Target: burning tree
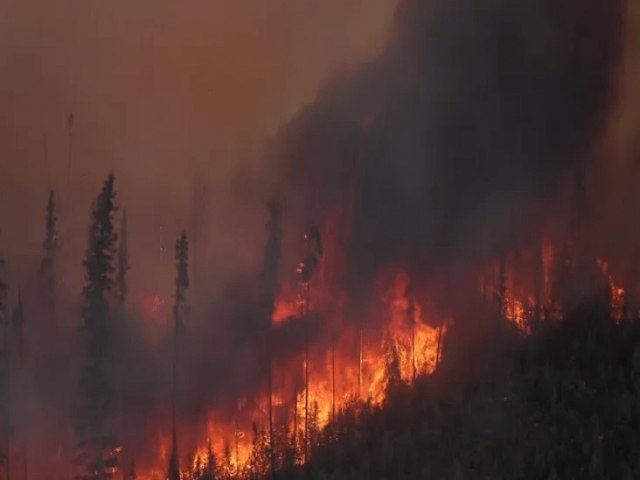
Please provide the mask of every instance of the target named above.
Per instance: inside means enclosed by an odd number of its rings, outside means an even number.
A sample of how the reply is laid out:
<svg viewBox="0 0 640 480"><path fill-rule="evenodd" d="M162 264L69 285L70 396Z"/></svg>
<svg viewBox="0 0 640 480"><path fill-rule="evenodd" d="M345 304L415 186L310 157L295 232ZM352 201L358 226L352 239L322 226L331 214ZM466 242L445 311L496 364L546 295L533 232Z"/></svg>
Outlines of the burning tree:
<svg viewBox="0 0 640 480"><path fill-rule="evenodd" d="M0 330L3 334L2 341L0 345L0 449L0 464L3 465L6 474L6 478L10 478L10 436L11 432L10 417L10 404L9 389L10 385L9 374L9 331L10 327L8 315L7 295L8 289L7 283L0 276ZM4 266L4 261L0 258L0 273Z"/></svg>
<svg viewBox="0 0 640 480"><path fill-rule="evenodd" d="M174 325L176 332L180 332L184 327L183 313L186 305L186 292L189 286L188 263L188 239L184 231L176 242L175 253L176 267L175 298L173 310L174 320Z"/></svg>
<svg viewBox="0 0 640 480"><path fill-rule="evenodd" d="M81 369L79 387L79 399L76 416L76 454L73 462L78 471L75 480L102 480L113 477L118 468L117 454L119 447L113 435L109 431L109 418L113 412L112 392L108 372L110 324L109 297L113 287L114 261L117 237L113 224L113 215L117 208L115 204L114 176L111 172L103 184L101 192L92 206L88 245L83 262L86 273L86 284L83 289L82 320L81 330L85 341L85 354L84 363Z"/></svg>
<svg viewBox="0 0 640 480"><path fill-rule="evenodd" d="M186 291L189 287L188 264L188 239L184 231L176 242L175 251L176 268L175 295L175 300L173 310L174 319L173 342L172 375L172 442L168 468L168 480L180 480L180 474L176 426L176 399L178 344L178 338L184 327L182 316L185 307L186 299Z"/></svg>
<svg viewBox="0 0 640 480"><path fill-rule="evenodd" d="M267 243L264 250L264 269L262 275L262 287L265 325L267 332L265 336L268 383L268 393L269 449L269 466L272 473L275 469L274 433L273 420L273 371L271 345L271 320L275 306L276 291L278 283L278 267L281 254L282 232L280 206L273 198L268 204L269 219L266 226L268 235Z"/></svg>

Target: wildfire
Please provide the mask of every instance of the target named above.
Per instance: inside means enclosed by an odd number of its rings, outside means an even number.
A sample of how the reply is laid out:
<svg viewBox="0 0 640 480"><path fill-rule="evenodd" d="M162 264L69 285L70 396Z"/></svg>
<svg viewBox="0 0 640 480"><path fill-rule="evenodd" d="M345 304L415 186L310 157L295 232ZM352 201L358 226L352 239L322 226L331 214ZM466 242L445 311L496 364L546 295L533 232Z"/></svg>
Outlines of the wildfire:
<svg viewBox="0 0 640 480"><path fill-rule="evenodd" d="M420 375L434 373L441 355L441 347L448 323L425 317L425 309L410 286L411 282L407 272L392 269L382 274L382 284L390 287L380 289L378 303L381 309L375 313L383 317L382 330L377 332L358 330L343 324L339 336L331 346L311 347L306 356L276 368L285 369L285 375L299 375L308 368L308 391L300 380L275 385L271 401L277 431L289 432L287 438L292 438L296 463L304 462L306 445L312 444L314 436L319 434L351 400L358 398L373 405L384 404L389 384L393 379L410 384ZM181 462L183 475L188 478L196 471L201 471L213 457L232 476L238 476L249 471L258 460L256 450L269 442L268 421L269 398L266 393L238 403L238 411L244 419L242 423L233 422L212 412L199 442L190 455ZM276 326L301 316L300 297L291 299L293 288L285 288L276 300L271 325ZM331 302L336 298L320 282L313 288L317 293L312 307L322 309L324 302ZM170 439L167 434L158 440L158 465L167 465ZM165 479L162 468L154 467L137 476L145 480ZM353 355L354 347L360 351L358 355Z"/></svg>
<svg viewBox="0 0 640 480"><path fill-rule="evenodd" d="M291 319L296 317L299 313L299 308L297 300L290 300L278 299L275 304L274 311L272 315L272 325L278 325L283 323Z"/></svg>
<svg viewBox="0 0 640 480"><path fill-rule="evenodd" d="M271 366L275 380L270 400L267 391L239 402L234 420L211 411L199 441L188 458L181 461L183 475L188 479L196 472L201 472L213 461L231 477L250 475L254 468L268 468L265 452L272 441L281 450L289 448L297 464L307 460L308 447L322 430L334 420L337 414L356 398L378 407L385 402L390 387L398 383L412 384L418 376L431 374L437 369L441 356L443 340L452 321L447 314L440 315L429 302L429 290L414 284L405 269L393 267L380 272L371 309L366 318L356 318L347 323L342 312L344 295L329 284L326 273L333 268L318 254L318 269L322 273L315 278L307 268L310 262L300 264L297 272L305 274L299 285L291 283L282 287L274 303L271 326L276 327L290 321L302 320L311 310L333 319L322 319L335 327L336 338L307 346L305 351ZM562 315L554 302L554 283L558 259L552 242L544 241L531 252L510 253L484 270L480 285L482 295L506 321L514 324L522 335L529 335L536 321L554 321ZM610 284L612 312L620 321L624 310L624 290L618 285L605 262L599 261L598 266ZM166 465L169 437L160 440L159 457L162 465ZM154 468L138 478L149 480L163 478L162 469ZM274 431L269 431L270 407ZM281 463L284 458L280 452L276 462Z"/></svg>

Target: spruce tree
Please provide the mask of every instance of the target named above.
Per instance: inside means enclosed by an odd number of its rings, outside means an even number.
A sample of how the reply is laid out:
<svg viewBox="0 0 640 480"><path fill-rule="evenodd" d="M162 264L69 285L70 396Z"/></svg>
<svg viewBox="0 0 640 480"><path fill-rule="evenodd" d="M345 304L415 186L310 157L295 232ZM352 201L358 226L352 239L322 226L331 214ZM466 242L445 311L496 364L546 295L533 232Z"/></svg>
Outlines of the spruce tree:
<svg viewBox="0 0 640 480"><path fill-rule="evenodd" d="M118 305L121 310L124 307L128 293L127 278L127 274L130 268L128 260L128 236L127 213L124 208L121 222L120 233L120 242L118 252L118 264L116 282L117 291L116 292Z"/></svg>
<svg viewBox="0 0 640 480"><path fill-rule="evenodd" d="M184 322L183 315L186 303L186 292L189 286L188 263L188 240L185 232L183 232L176 243L175 255L176 265L175 298L173 311L174 317L174 326L178 334L184 329Z"/></svg>
<svg viewBox="0 0 640 480"><path fill-rule="evenodd" d="M15 351L15 356L18 366L21 367L24 361L24 310L21 292L19 289L18 296L18 301L12 313L12 321L11 326L14 335Z"/></svg>
<svg viewBox="0 0 640 480"><path fill-rule="evenodd" d="M206 463L204 467L204 471L203 480L215 480L216 470L216 461L212 445L209 439L207 446L207 454Z"/></svg>
<svg viewBox="0 0 640 480"><path fill-rule="evenodd" d="M269 218L266 226L267 230L267 241L264 251L264 265L262 275L263 309L265 332L263 336L265 343L264 349L265 353L268 383L268 394L269 402L268 406L269 438L269 463L271 475L275 470L275 454L273 418L273 380L271 342L271 320L275 306L275 300L278 283L278 267L280 262L282 237L281 214L280 206L276 200L272 199L268 204Z"/></svg>
<svg viewBox="0 0 640 480"><path fill-rule="evenodd" d="M114 185L115 177L111 172L103 184L101 192L92 206L88 245L83 262L86 283L83 289L82 317L81 332L85 342L84 362L81 368L79 387L79 398L76 415L76 452L74 463L77 470L76 480L102 480L113 477L118 469L117 451L118 447L116 440L110 433L109 420L113 412L113 398L108 371L110 325L109 298L114 285L113 277L115 269L113 265L116 249L117 236L114 229L113 216L116 210Z"/></svg>
<svg viewBox="0 0 640 480"><path fill-rule="evenodd" d="M176 397L177 375L178 347L178 338L184 328L184 322L182 314L184 312L186 300L186 292L189 286L188 265L188 240L185 232L183 232L176 242L175 251L176 270L175 293L175 298L173 310L174 319L173 340L172 371L172 443L168 469L168 480L180 480L180 473L176 427Z"/></svg>
<svg viewBox="0 0 640 480"><path fill-rule="evenodd" d="M167 480L180 480L180 474L178 453L176 432L175 421L175 411L172 415L172 445L169 459L169 463L167 475Z"/></svg>
<svg viewBox="0 0 640 480"><path fill-rule="evenodd" d="M42 246L44 250L44 254L40 266L40 274L43 280L45 288L45 301L50 317L50 325L52 329L55 323L55 259L59 245L58 240L57 224L58 218L56 212L55 192L52 189L49 194L46 210L45 221L45 238Z"/></svg>
<svg viewBox="0 0 640 480"><path fill-rule="evenodd" d="M7 478L10 476L10 436L11 432L10 417L10 396L9 389L10 385L9 372L9 345L10 325L8 315L8 285L4 280L2 276L4 265L4 261L0 258L0 335L0 376L0 462Z"/></svg>

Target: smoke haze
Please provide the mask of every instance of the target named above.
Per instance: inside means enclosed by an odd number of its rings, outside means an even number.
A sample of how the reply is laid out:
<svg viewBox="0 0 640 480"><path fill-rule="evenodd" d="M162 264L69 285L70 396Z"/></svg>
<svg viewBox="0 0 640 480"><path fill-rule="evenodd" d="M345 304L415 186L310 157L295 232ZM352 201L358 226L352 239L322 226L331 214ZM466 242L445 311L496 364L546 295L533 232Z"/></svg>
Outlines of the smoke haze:
<svg viewBox="0 0 640 480"><path fill-rule="evenodd" d="M159 229L163 225L166 245L170 246L181 228L192 228L194 178L206 193L208 224L217 234L207 239L218 268L235 268L234 262L246 266L250 260L235 247L246 238L242 212L229 202L230 181L239 169L265 169L260 159L266 141L300 106L312 100L319 85L337 69L349 68L376 53L385 39L394 7L393 0L300 2L288 0L246 1L199 1L182 4L171 1L11 1L0 4L0 58L3 74L0 83L0 154L2 169L0 180L0 247L5 256L27 259L40 256L44 207L49 187L58 191L64 254L74 267L67 277L81 277L78 251L83 249L90 202L107 172L114 169L118 183L119 204L128 208L131 221L133 278L141 283L150 278L137 267L153 268L159 255ZM68 114L73 114L71 140L68 129ZM248 191L262 202L263 193L253 191ZM68 286L76 294L78 283Z"/></svg>
<svg viewBox="0 0 640 480"><path fill-rule="evenodd" d="M459 304L460 282L471 282L467 267L502 252L518 235L542 235L544 227L563 230L571 212L576 174L586 170L591 200L603 200L591 210L594 245L610 254L620 245L606 234L612 227L631 231L623 255L611 259L620 267L640 237L629 207L640 204L633 181L638 178L638 91L637 87L640 10L633 1L613 0L485 0L400 0L336 0L156 1L11 1L0 4L0 106L0 257L6 257L11 286L30 286L41 255L45 204L49 187L58 191L62 252L58 264L63 319L69 334L75 329L90 203L109 169L116 171L117 204L128 208L132 307L114 371L121 399L127 406L120 434L133 452L152 457L147 444L159 431L166 434L168 406L167 303L156 332L134 321L158 293L169 303L174 275L173 242L182 228L192 240L190 300L203 324L196 328L184 355L179 399L185 449L193 447L203 438L203 418L213 406L237 408L237 399L262 388L258 336L261 307L256 291L264 246L265 199L274 194L282 201L285 220L283 284L295 275L300 233L336 214L335 237L326 242L345 257L336 277L344 284L352 312L365 309L376 286L377 274L389 265L405 267L411 281L435 285L440 301ZM59 350L52 367L68 374L33 382L43 389L28 393L50 409L43 414L61 423L48 426L52 433L71 424L77 345ZM284 365L311 340L324 348L330 343L327 325L338 316L334 311L313 312L306 324L289 323L275 329L276 356ZM49 402L44 392L58 381L62 394Z"/></svg>

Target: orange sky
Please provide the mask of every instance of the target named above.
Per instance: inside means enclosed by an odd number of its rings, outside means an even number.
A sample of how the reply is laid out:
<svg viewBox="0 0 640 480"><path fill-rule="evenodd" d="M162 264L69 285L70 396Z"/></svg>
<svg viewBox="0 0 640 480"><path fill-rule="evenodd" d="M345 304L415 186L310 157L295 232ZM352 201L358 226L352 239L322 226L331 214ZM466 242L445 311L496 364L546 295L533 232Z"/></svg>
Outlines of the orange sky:
<svg viewBox="0 0 640 480"><path fill-rule="evenodd" d="M188 218L194 174L209 180L220 204L231 172L240 165L254 165L260 158L265 141L301 106L311 101L321 84L336 70L353 67L377 52L387 36L396 0L191 0L183 2L172 0L5 0L0 3L0 179L0 253L6 257L40 255L42 216L48 188L53 185L60 193L61 227L70 260L76 257L78 267L90 203L109 169L115 169L121 203L128 207L138 241L132 242L132 255L147 253L158 223L167 223L169 242ZM69 167L67 116L74 112L73 156ZM238 248L225 239L223 248L237 253ZM229 219L224 218L217 227L228 226ZM229 229L226 237L236 236Z"/></svg>

